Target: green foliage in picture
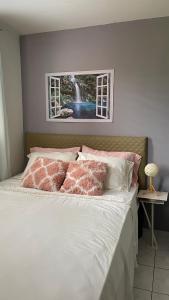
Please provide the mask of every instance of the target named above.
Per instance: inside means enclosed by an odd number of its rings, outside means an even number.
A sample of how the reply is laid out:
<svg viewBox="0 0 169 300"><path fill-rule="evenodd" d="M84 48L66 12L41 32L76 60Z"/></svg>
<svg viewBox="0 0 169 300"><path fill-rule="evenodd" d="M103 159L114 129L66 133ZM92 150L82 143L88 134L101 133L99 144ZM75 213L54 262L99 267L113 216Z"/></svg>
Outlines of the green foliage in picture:
<svg viewBox="0 0 169 300"><path fill-rule="evenodd" d="M81 100L87 102L96 102L96 75L76 75L75 78L77 84L79 88ZM73 84L71 76L60 76L60 97L61 105L65 105L76 100L76 91L74 83Z"/></svg>

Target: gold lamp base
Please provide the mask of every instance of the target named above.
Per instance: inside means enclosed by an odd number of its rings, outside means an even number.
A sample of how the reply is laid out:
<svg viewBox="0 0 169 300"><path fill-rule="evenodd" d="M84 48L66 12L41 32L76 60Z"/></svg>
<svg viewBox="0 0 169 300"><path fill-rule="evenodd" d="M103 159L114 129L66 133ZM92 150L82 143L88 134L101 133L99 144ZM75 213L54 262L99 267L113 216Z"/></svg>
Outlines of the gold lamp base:
<svg viewBox="0 0 169 300"><path fill-rule="evenodd" d="M149 184L148 191L151 192L156 192L155 188L153 184L153 177L150 176L149 179Z"/></svg>

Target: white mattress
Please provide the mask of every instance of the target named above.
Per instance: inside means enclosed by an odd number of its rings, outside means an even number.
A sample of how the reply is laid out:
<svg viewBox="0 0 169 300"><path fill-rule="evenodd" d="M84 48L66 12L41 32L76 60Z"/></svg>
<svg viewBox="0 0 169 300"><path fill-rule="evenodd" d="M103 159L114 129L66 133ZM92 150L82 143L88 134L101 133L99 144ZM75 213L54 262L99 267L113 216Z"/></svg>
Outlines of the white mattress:
<svg viewBox="0 0 169 300"><path fill-rule="evenodd" d="M136 197L137 187L126 193L114 193L107 191L103 196L95 197L43 192L31 189L20 188L20 175L0 184L0 269L0 299L11 300L65 300L69 299L88 300L96 300L100 299L109 300L132 300L132 288L137 239L136 233L137 213Z"/></svg>

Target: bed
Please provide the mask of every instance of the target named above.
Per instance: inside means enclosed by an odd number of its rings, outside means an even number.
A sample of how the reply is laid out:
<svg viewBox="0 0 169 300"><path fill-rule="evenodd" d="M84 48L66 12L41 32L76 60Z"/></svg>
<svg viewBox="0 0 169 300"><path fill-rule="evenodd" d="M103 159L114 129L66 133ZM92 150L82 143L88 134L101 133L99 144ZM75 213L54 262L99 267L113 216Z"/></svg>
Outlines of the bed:
<svg viewBox="0 0 169 300"><path fill-rule="evenodd" d="M20 187L20 175L0 183L0 247L1 251L0 260L1 271L0 276L0 299L7 300L28 300L52 300L56 299L101 300L133 300L132 289L134 273L134 268L137 251L137 206L136 197L138 187L132 188L130 192L117 192L105 191L104 196L83 196L62 194L58 192L52 193L27 189ZM78 146L84 144L99 149L136 152L143 157L139 173L139 182L142 188L145 184L145 177L143 171L146 161L147 139L134 137L107 137L31 134L26 134L26 153L33 146L66 147Z"/></svg>

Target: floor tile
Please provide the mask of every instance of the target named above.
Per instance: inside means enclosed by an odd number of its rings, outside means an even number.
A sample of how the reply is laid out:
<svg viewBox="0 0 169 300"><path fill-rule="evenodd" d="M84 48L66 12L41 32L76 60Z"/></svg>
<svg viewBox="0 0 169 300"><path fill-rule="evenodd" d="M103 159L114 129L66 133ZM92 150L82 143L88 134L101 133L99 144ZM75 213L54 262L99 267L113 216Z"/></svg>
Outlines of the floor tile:
<svg viewBox="0 0 169 300"><path fill-rule="evenodd" d="M157 230L156 232L155 230L156 239L157 237L158 246L158 250L167 251L169 251L169 232L163 231L161 231Z"/></svg>
<svg viewBox="0 0 169 300"><path fill-rule="evenodd" d="M167 295L160 294L154 293L152 295L152 300L169 300L169 296Z"/></svg>
<svg viewBox="0 0 169 300"><path fill-rule="evenodd" d="M153 249L151 245L151 236L149 239L144 237L143 236L140 240L139 238L138 245L139 251L145 250L149 251L147 250L152 250Z"/></svg>
<svg viewBox="0 0 169 300"><path fill-rule="evenodd" d="M150 248L146 247L145 248L141 248L141 250L139 247L138 256L138 263L141 265L151 266L154 267L154 266L155 250L149 247Z"/></svg>
<svg viewBox="0 0 169 300"><path fill-rule="evenodd" d="M159 250L156 251L155 262L155 266L161 268L165 269L169 269L169 251Z"/></svg>
<svg viewBox="0 0 169 300"><path fill-rule="evenodd" d="M150 242L151 245L151 230L148 228L144 228L143 231L143 237L146 241Z"/></svg>
<svg viewBox="0 0 169 300"><path fill-rule="evenodd" d="M169 238L169 232L167 231L155 230L156 234L160 237L162 237ZM147 230L148 230L148 229L147 228Z"/></svg>
<svg viewBox="0 0 169 300"><path fill-rule="evenodd" d="M153 273L153 268L149 266L138 265L138 266L135 270L135 276L134 283L134 287L144 289L150 291L152 291Z"/></svg>
<svg viewBox="0 0 169 300"><path fill-rule="evenodd" d="M134 289L134 300L151 300L151 292L135 288Z"/></svg>
<svg viewBox="0 0 169 300"><path fill-rule="evenodd" d="M169 232L157 230L155 230L155 235L157 240L158 246L158 250L167 251L169 251ZM149 229L145 229L144 227L143 231L143 235L141 239L139 241L139 249L145 248L150 248L151 246L151 231Z"/></svg>
<svg viewBox="0 0 169 300"><path fill-rule="evenodd" d="M154 292L168 294L169 296L169 270L159 269L160 268L155 268L154 275L153 290Z"/></svg>

